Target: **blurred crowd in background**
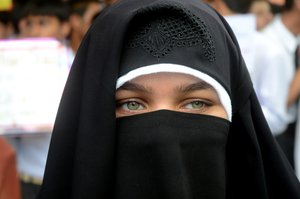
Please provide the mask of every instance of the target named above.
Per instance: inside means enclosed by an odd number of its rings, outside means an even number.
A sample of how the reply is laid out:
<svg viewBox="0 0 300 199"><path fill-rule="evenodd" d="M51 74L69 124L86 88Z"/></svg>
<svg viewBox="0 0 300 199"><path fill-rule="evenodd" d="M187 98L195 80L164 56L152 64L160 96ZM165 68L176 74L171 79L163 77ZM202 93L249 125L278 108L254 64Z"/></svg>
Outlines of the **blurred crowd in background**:
<svg viewBox="0 0 300 199"><path fill-rule="evenodd" d="M299 52L298 47L300 40L300 0L202 0L218 11L227 20L237 37L255 89L267 121L274 136L282 148L300 178L300 135L300 127L296 126L300 116L299 100L300 88ZM66 46L71 57L74 58L84 36L98 15L110 6L114 6L117 0L13 0L0 0L0 43L6 40L30 38L54 38ZM38 192L41 184L51 136L50 134L8 137L3 134L0 138L0 199L33 199Z"/></svg>

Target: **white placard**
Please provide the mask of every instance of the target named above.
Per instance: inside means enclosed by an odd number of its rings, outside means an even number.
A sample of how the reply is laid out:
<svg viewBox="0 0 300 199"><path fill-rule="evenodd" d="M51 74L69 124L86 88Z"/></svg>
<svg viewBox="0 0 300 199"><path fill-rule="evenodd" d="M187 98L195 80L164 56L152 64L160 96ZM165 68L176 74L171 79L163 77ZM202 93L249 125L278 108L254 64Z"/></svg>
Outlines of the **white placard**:
<svg viewBox="0 0 300 199"><path fill-rule="evenodd" d="M64 86L69 72L70 64L70 58L66 47L56 40L50 39L34 39L29 40L16 40L0 41L0 134L19 134L40 132L51 132Z"/></svg>

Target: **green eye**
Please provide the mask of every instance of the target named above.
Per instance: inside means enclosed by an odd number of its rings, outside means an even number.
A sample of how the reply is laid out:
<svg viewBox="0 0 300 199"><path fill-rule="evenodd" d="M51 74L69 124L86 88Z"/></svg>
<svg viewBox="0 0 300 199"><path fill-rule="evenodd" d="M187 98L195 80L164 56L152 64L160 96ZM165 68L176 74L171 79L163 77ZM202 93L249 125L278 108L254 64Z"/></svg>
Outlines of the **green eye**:
<svg viewBox="0 0 300 199"><path fill-rule="evenodd" d="M138 110L144 109L143 108L143 106L139 103L135 101L130 101L128 102L127 102L122 105L123 109L128 110L133 110L131 111Z"/></svg>
<svg viewBox="0 0 300 199"><path fill-rule="evenodd" d="M204 103L200 101L194 101L196 102L192 102L191 104L193 108L197 109L198 108L202 108L204 105Z"/></svg>
<svg viewBox="0 0 300 199"><path fill-rule="evenodd" d="M206 103L202 101L198 100L199 101L194 101L189 103L184 106L186 109L201 109L205 107L206 105Z"/></svg>

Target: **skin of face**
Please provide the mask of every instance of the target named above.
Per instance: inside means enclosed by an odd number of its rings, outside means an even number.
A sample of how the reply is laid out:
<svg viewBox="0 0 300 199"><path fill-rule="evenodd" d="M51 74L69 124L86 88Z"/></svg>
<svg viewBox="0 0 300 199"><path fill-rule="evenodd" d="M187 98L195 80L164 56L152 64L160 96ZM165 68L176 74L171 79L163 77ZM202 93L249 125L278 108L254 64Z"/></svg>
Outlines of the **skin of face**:
<svg viewBox="0 0 300 199"><path fill-rule="evenodd" d="M83 34L85 34L89 28L91 26L93 17L99 12L100 12L102 8L100 3L92 2L90 3L89 3L88 7L82 18L82 30Z"/></svg>
<svg viewBox="0 0 300 199"><path fill-rule="evenodd" d="M257 30L261 30L273 19L273 15L271 10L271 6L265 1L260 0L256 1L253 1L253 2L250 8L250 12L254 14L256 16Z"/></svg>
<svg viewBox="0 0 300 199"><path fill-rule="evenodd" d="M132 80L127 82L116 91L116 118L150 112L160 110L169 110L188 113L209 115L218 117L228 119L227 114L223 106L215 89L205 82L194 76L180 73L173 73L162 72L140 76Z"/></svg>
<svg viewBox="0 0 300 199"><path fill-rule="evenodd" d="M1 21L0 24L0 39L2 39L6 38L6 34L7 36L6 32L6 28L5 23L4 25Z"/></svg>
<svg viewBox="0 0 300 199"><path fill-rule="evenodd" d="M11 23L5 24L0 21L0 39L4 39L8 38L13 35L14 31L13 29L13 25Z"/></svg>
<svg viewBox="0 0 300 199"><path fill-rule="evenodd" d="M25 25L26 31L25 31L27 35L24 35L24 37L46 37L55 38L59 40L63 40L68 34L70 28L67 22L60 22L58 18L54 16L50 16L46 15L45 16L41 15L29 15L25 20Z"/></svg>

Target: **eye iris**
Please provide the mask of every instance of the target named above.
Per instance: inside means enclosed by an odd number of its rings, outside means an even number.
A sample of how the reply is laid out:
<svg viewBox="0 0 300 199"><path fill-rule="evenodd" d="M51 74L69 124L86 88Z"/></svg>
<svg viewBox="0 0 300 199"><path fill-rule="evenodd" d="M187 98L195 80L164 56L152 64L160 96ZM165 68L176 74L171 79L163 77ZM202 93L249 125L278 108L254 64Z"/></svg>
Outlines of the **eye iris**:
<svg viewBox="0 0 300 199"><path fill-rule="evenodd" d="M138 110L139 108L139 104L136 102L128 102L127 104L127 108L130 110Z"/></svg>
<svg viewBox="0 0 300 199"><path fill-rule="evenodd" d="M194 101L196 102L192 102L192 107L195 108L201 108L203 105L204 104L200 101Z"/></svg>

